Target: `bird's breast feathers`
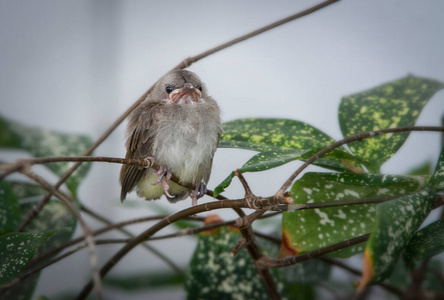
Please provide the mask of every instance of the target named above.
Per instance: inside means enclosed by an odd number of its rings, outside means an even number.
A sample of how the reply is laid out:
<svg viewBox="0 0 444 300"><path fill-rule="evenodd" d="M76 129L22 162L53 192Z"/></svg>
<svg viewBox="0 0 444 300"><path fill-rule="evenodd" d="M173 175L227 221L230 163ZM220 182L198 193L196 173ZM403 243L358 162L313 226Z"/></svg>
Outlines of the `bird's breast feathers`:
<svg viewBox="0 0 444 300"><path fill-rule="evenodd" d="M209 120L204 110L197 109L189 104L182 107L174 107L175 111L170 114L167 113L160 121L159 132L155 140L153 149L155 157L159 164L164 166L179 178L183 183L196 183L203 180L207 182L211 169L212 161L214 153L217 147L218 137L222 130L220 123L213 120Z"/></svg>

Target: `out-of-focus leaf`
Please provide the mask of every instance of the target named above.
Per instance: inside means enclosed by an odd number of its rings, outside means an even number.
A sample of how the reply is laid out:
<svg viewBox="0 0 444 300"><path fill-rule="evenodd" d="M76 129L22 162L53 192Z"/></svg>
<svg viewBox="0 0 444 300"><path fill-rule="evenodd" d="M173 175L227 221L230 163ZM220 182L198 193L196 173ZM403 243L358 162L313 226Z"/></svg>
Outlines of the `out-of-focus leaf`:
<svg viewBox="0 0 444 300"><path fill-rule="evenodd" d="M414 261L421 261L427 259L444 251L444 220L438 220L428 225L417 232L413 236L410 240L405 250L404 257L407 262L411 263Z"/></svg>
<svg viewBox="0 0 444 300"><path fill-rule="evenodd" d="M343 135L347 137L358 133L405 126L413 126L423 108L434 94L444 87L443 83L437 81L411 76L406 77L363 92L348 96L343 97L339 109L339 122ZM373 173L378 173L381 165L396 153L408 137L409 133L405 133L387 134L366 139L365 140L348 144L349 147L354 154L370 162L372 164L367 166Z"/></svg>
<svg viewBox="0 0 444 300"><path fill-rule="evenodd" d="M326 263L322 260L312 259L292 266L286 267L282 269L285 277L286 281L292 283L315 283L324 282L328 280L330 276L331 268L331 264Z"/></svg>
<svg viewBox="0 0 444 300"><path fill-rule="evenodd" d="M50 232L36 234L30 233L7 233L1 236L0 237L0 285L4 284L11 280L20 273L20 272L34 255L39 247L45 242L47 238L51 236L56 231L48 231Z"/></svg>
<svg viewBox="0 0 444 300"><path fill-rule="evenodd" d="M8 148L19 149L27 151L32 155L36 157L55 156L75 156L82 155L89 147L92 143L91 139L84 135L65 134L47 130L39 129L29 126L23 125L0 116L0 148ZM72 193L76 193L77 187L88 171L90 166L88 163L83 163L77 170L66 182L66 184ZM73 164L72 162L55 163L45 164L51 171L60 176L67 172Z"/></svg>
<svg viewBox="0 0 444 300"><path fill-rule="evenodd" d="M64 205L57 200L53 199L48 202L40 213L31 222L26 228L26 231L31 232L27 234L38 234L49 230L58 229L45 243L38 248L37 252L41 253L58 246L64 243L70 239L75 229L77 222L75 218ZM6 292L6 299L17 299L26 300L31 299L40 273L38 273L16 284ZM31 185L25 188L22 194L24 198L29 197L39 190ZM26 216L27 212L31 209L35 202L24 203L19 205L22 212L22 217Z"/></svg>
<svg viewBox="0 0 444 300"><path fill-rule="evenodd" d="M436 195L433 190L428 189L420 191L414 194L402 197L395 200L377 205L377 221L375 229L367 243L363 263L363 276L358 290L362 290L369 282L380 282L390 275L400 255L404 250L409 241L430 211L435 200Z"/></svg>
<svg viewBox="0 0 444 300"><path fill-rule="evenodd" d="M18 225L21 219L19 206L17 197L9 183L4 180L0 181L0 236L6 233L14 231Z"/></svg>
<svg viewBox="0 0 444 300"><path fill-rule="evenodd" d="M47 243L44 244L39 250L40 253L58 246L66 242L71 238L77 223L76 219L63 203L55 199L52 199L45 205L43 209L31 222L26 228L26 232L37 233L44 232L49 230L58 229ZM20 205L23 216L31 209L35 202L28 202Z"/></svg>
<svg viewBox="0 0 444 300"><path fill-rule="evenodd" d="M31 300L40 275L40 273L39 272L32 275L23 281L19 283L14 285L5 291L4 294L0 295L4 298L1 298L7 300L11 299L18 300ZM0 291L3 292L1 289Z"/></svg>
<svg viewBox="0 0 444 300"><path fill-rule="evenodd" d="M418 165L419 166L413 168L409 171L406 173L409 175L429 175L431 174L433 170L433 166L430 161L427 161L422 164Z"/></svg>
<svg viewBox="0 0 444 300"><path fill-rule="evenodd" d="M317 299L314 286L312 284L296 283L285 283L284 295L286 296L286 299L305 300L312 300Z"/></svg>
<svg viewBox="0 0 444 300"><path fill-rule="evenodd" d="M433 175L432 176L430 180L430 187L439 191L444 190L444 147L443 147L440 155Z"/></svg>
<svg viewBox="0 0 444 300"><path fill-rule="evenodd" d="M42 196L44 195L48 192L40 186L32 183L23 182L15 181L8 181L8 182L11 186L18 199L28 198L38 196Z"/></svg>
<svg viewBox="0 0 444 300"><path fill-rule="evenodd" d="M104 280L104 284L114 288L118 288L126 290L137 290L157 288L166 287L183 284L185 279L183 275L176 273L178 272L164 271L157 271L155 272L151 272L129 275L117 275L106 277Z"/></svg>
<svg viewBox="0 0 444 300"><path fill-rule="evenodd" d="M257 272L253 260L247 251L242 250L234 257L230 256L230 252L236 244L241 235L238 231L227 227L223 227L209 232L204 232L200 234L197 246L190 263L189 269L185 285L188 295L187 299L269 299L262 281ZM282 293L283 287L282 278L277 271L272 271L277 283L278 290Z"/></svg>
<svg viewBox="0 0 444 300"><path fill-rule="evenodd" d="M299 210L292 212L284 212L282 224L283 236L283 243L281 249L281 256L297 254L311 251L350 239L371 232L375 224L375 206L371 204L365 205L354 205L319 209ZM391 175L339 173L306 173L302 178L294 183L291 192L295 204L326 202L341 200L374 197L400 196L415 192L422 187L422 182L418 179L412 177ZM354 246L329 254L338 257L348 257L364 250L364 244Z"/></svg>
<svg viewBox="0 0 444 300"><path fill-rule="evenodd" d="M422 288L425 290L438 291L444 291L444 286L441 279L444 274L443 262L439 259L433 259L429 262L428 267L428 269L424 277L424 282L423 280Z"/></svg>

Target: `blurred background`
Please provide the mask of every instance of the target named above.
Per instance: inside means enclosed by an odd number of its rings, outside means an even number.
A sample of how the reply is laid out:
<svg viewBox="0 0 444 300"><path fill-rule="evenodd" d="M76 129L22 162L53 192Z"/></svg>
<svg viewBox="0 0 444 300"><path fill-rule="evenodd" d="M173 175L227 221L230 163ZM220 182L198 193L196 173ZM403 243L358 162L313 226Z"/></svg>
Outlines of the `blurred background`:
<svg viewBox="0 0 444 300"><path fill-rule="evenodd" d="M321 2L312 0L288 1L150 1L135 0L127 1L106 0L86 1L14 1L0 0L0 115L29 125L68 133L85 134L95 140L162 75L184 59ZM342 96L362 91L409 74L444 81L444 58L443 53L444 1L385 0L343 0L319 11L231 47L193 64L189 69L199 74L222 109L224 121L250 117L271 117L295 119L309 123L336 139L342 138L337 119L337 109ZM81 185L79 197L86 206L116 221L156 214L153 204L137 198L134 192L123 206L119 200L120 187L118 183L119 165L94 163L88 177ZM48 268L43 272L35 294L53 297L65 291L77 291L88 280L90 269L86 250ZM427 161L437 161L441 142L439 133L413 133L402 148L381 170L385 173L404 173ZM235 168L242 166L254 153L246 150L220 149L216 153L209 188L213 189ZM295 162L264 173L245 174L256 195L271 196L299 164ZM154 256L141 249L136 249L110 273L132 273L161 270L169 268ZM195 246L195 238L181 238L151 243L185 269ZM98 156L124 157L125 122L94 152ZM422 125L441 125L444 109L444 91L434 96L424 109L418 121ZM148 296L158 299L185 298L185 293L180 288L127 294L124 299L144 299ZM190 206L189 199L174 205L163 200L156 203L172 213ZM100 246L99 259L102 264L121 246ZM240 185L235 179L225 196L239 198L244 194ZM122 291L107 290L105 299L122 299ZM24 153L2 153L8 159L23 157ZM236 216L228 211L219 211L225 220ZM130 227L136 233L146 228L147 224ZM94 228L99 225L88 219ZM204 197L200 202L212 200Z"/></svg>

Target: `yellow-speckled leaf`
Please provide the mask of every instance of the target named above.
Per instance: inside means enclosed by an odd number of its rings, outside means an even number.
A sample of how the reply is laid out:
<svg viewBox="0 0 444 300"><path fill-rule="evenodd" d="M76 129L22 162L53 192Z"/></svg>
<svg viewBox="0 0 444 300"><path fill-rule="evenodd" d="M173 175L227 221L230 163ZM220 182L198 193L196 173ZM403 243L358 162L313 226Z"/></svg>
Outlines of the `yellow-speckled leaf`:
<svg viewBox="0 0 444 300"><path fill-rule="evenodd" d="M434 94L444 87L443 83L437 81L411 76L402 79L394 81L360 93L344 97L341 102L339 109L339 120L341 129L344 136L348 136L362 132L374 131L380 129L391 128L414 125L420 113L425 105ZM348 145L354 154L372 163L368 168L373 172L378 172L381 165L387 160L394 155L408 137L409 133L388 134L370 138L359 142L355 142Z"/></svg>
<svg viewBox="0 0 444 300"><path fill-rule="evenodd" d="M405 250L406 246L432 208L436 195L433 190L426 189L407 196L402 197L395 200L383 203L377 206L377 220L375 229L367 243L366 250L366 257L364 264L371 265L371 276L365 282L380 282L389 276L397 262L399 257Z"/></svg>
<svg viewBox="0 0 444 300"><path fill-rule="evenodd" d="M371 232L375 225L375 204L357 205L305 210L297 210L293 212L284 212L282 224L283 238L282 253L288 255L312 251L324 247ZM291 194L294 200L295 204L327 202L342 200L372 197L401 196L415 192L422 187L422 179L404 176L369 174L337 173L306 173L301 179L295 182L291 190ZM365 245L356 245L331 254L332 256L347 257L363 251Z"/></svg>
<svg viewBox="0 0 444 300"><path fill-rule="evenodd" d="M243 119L224 123L224 132L219 144L219 148L240 148L261 152L254 156L238 170L241 172L255 172L262 171L277 167L294 160L302 160L306 159L327 146L335 142L334 140L324 133L311 125L297 121L285 119ZM326 155L314 162L314 164L328 169L340 171L350 171L350 166L359 166L360 163L370 164L348 153L343 147L332 151ZM215 192L216 196L220 193L231 183L234 173L231 173L226 179L215 188ZM237 167L233 165L233 169Z"/></svg>

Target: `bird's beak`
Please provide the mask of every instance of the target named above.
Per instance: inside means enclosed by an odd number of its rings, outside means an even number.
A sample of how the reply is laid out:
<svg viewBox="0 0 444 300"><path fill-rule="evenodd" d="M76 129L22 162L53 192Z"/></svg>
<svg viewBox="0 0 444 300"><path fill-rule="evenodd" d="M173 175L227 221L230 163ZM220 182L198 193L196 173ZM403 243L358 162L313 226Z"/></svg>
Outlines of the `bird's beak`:
<svg viewBox="0 0 444 300"><path fill-rule="evenodd" d="M182 99L184 99L186 103L191 102L189 101L197 102L200 100L202 95L200 91L191 84L190 83L186 83L183 88L177 89L172 91L169 95L169 97L173 103L177 103Z"/></svg>

